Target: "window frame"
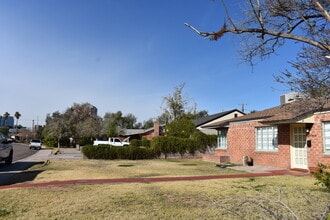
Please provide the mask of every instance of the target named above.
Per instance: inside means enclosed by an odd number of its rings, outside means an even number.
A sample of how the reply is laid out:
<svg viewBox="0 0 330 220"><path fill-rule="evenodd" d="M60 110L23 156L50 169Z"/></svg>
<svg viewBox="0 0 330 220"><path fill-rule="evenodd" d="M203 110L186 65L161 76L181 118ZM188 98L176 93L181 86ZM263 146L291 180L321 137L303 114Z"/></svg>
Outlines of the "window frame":
<svg viewBox="0 0 330 220"><path fill-rule="evenodd" d="M255 127L255 147L256 151L271 152L277 152L278 150L278 127L276 126L261 126L259 127ZM261 141L260 139L261 137Z"/></svg>
<svg viewBox="0 0 330 220"><path fill-rule="evenodd" d="M217 141L217 149L227 149L227 142L228 138L227 140L228 129L220 129L222 130L218 130Z"/></svg>
<svg viewBox="0 0 330 220"><path fill-rule="evenodd" d="M329 155L330 155L330 121L326 121L322 122L322 133L323 139L322 137L323 141L323 153Z"/></svg>

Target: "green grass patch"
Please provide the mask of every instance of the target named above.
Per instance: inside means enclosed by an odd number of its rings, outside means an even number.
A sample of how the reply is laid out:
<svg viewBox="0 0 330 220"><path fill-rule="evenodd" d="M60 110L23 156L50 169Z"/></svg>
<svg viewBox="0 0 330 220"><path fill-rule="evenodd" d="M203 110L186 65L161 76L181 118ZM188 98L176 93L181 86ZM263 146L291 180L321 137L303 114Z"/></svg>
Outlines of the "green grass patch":
<svg viewBox="0 0 330 220"><path fill-rule="evenodd" d="M197 164L191 163L187 163L183 164L180 165L184 166L197 166Z"/></svg>
<svg viewBox="0 0 330 220"><path fill-rule="evenodd" d="M11 214L11 212L5 209L0 209L0 217L5 217Z"/></svg>
<svg viewBox="0 0 330 220"><path fill-rule="evenodd" d="M119 164L118 167L133 167L135 165L131 164Z"/></svg>

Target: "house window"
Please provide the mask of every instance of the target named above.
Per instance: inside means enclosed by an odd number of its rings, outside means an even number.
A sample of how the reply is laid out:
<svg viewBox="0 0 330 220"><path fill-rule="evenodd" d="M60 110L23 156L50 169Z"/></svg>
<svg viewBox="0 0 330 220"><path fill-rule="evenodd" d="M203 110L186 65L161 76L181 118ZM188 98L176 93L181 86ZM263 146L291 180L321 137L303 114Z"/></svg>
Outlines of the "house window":
<svg viewBox="0 0 330 220"><path fill-rule="evenodd" d="M324 153L329 154L330 154L330 122L327 122L323 123L323 136L324 142L323 140L324 146Z"/></svg>
<svg viewBox="0 0 330 220"><path fill-rule="evenodd" d="M265 151L277 151L278 147L278 143L277 136L278 130L276 126L268 126L266 127L257 127L256 130L256 150Z"/></svg>
<svg viewBox="0 0 330 220"><path fill-rule="evenodd" d="M218 139L217 137L218 141L217 139L218 144L218 148L222 148L223 149L227 148L227 130L220 130L218 133Z"/></svg>

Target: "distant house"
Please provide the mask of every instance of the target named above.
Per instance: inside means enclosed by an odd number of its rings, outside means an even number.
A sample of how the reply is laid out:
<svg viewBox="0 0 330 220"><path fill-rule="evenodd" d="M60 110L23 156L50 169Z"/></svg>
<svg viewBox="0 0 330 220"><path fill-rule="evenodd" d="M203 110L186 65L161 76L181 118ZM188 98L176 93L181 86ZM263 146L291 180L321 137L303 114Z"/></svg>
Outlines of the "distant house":
<svg viewBox="0 0 330 220"><path fill-rule="evenodd" d="M151 128L145 129L125 129L121 131L120 137L123 138L128 138L128 136L130 140L135 139L139 139L145 138L149 140L150 140L155 137L164 135L164 126L159 125L159 121L155 121L154 124L155 125Z"/></svg>
<svg viewBox="0 0 330 220"><path fill-rule="evenodd" d="M218 147L213 154L204 154L203 159L216 162L229 161L236 163L243 163L243 157L248 156L254 158L254 164L292 169L297 169L310 170L316 167L318 163L330 164L330 100L322 102L317 99L306 99L285 104L229 120L209 124L204 128L215 129L218 131Z"/></svg>
<svg viewBox="0 0 330 220"><path fill-rule="evenodd" d="M217 134L217 132L215 129L211 129L207 128L208 125L216 123L230 119L238 117L245 115L246 114L236 109L232 109L234 110L225 111L215 114L210 115L205 117L200 118L194 121L194 122L196 129L197 129L206 134Z"/></svg>

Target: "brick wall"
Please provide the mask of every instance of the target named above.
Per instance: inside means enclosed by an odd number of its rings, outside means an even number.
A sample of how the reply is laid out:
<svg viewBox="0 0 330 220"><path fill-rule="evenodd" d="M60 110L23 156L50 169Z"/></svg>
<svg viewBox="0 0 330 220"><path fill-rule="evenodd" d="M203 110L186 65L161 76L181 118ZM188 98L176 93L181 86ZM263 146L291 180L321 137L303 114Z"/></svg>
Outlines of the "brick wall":
<svg viewBox="0 0 330 220"><path fill-rule="evenodd" d="M249 122L245 123L237 124L232 124L229 129L227 135L227 144L228 148L226 150L222 149L216 149L216 156L230 156L230 161L234 163L243 163L243 156L251 156L254 160L254 164L257 165L272 166L286 168L290 168L290 129L289 125L284 125L278 126L278 151L272 152L256 151L255 134L255 127L264 125L258 122Z"/></svg>
<svg viewBox="0 0 330 220"><path fill-rule="evenodd" d="M306 138L307 140L311 140L312 144L310 148L308 148L308 166L311 167L316 167L318 163L322 163L330 165L330 155L325 155L323 151L324 146L323 145L323 136L322 123L326 121L330 121L330 113L328 112L329 113L317 114L315 115L313 127L312 125L310 132L307 136Z"/></svg>
<svg viewBox="0 0 330 220"><path fill-rule="evenodd" d="M247 123L233 124L230 125L227 135L227 149L216 149L214 155L206 156L202 158L211 161L219 161L220 156L229 156L231 162L236 163L243 163L243 157L248 156L253 157L255 165L259 165L279 167L289 169L291 168L290 147L290 125L288 124L278 126L278 151L274 152L256 151L255 136L255 127L264 125L258 122L245 122ZM308 157L308 167L316 167L318 163L322 163L330 165L330 155L325 155L323 151L323 137L322 122L326 121L330 121L330 113L316 114L314 118L314 123L306 139L312 141L312 146L307 149Z"/></svg>

